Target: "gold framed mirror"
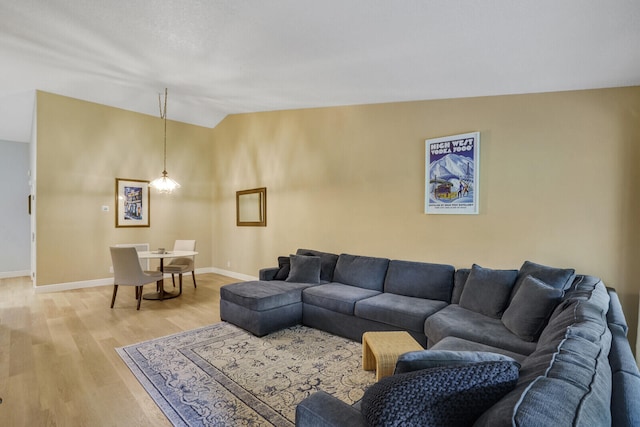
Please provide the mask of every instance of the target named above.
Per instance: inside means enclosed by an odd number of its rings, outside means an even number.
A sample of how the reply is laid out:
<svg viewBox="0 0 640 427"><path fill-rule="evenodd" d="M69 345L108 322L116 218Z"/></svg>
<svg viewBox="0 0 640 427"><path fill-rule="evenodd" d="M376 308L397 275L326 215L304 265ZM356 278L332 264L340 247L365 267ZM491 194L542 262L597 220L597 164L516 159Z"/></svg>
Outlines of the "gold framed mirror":
<svg viewBox="0 0 640 427"><path fill-rule="evenodd" d="M266 227L267 223L266 212L267 208L266 187L252 189L239 191L236 192L236 212L237 226L262 226Z"/></svg>

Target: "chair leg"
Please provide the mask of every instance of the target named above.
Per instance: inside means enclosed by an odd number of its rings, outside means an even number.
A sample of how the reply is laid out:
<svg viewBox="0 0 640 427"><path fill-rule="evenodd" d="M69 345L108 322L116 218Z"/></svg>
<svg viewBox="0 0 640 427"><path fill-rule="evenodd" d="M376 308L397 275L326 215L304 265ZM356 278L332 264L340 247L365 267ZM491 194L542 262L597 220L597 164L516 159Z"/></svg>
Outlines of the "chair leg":
<svg viewBox="0 0 640 427"><path fill-rule="evenodd" d="M113 297L112 295L111 308L115 307L114 306L114 303L115 301L118 288L118 285L116 284L114 284Z"/></svg>
<svg viewBox="0 0 640 427"><path fill-rule="evenodd" d="M179 294L183 293L182 292L182 276L183 276L181 272L179 275Z"/></svg>
<svg viewBox="0 0 640 427"><path fill-rule="evenodd" d="M171 277L172 276L173 287L175 288L176 284L175 286L175 275L172 273Z"/></svg>
<svg viewBox="0 0 640 427"><path fill-rule="evenodd" d="M192 275L194 286L194 288L197 288L195 275L194 271L192 271Z"/></svg>
<svg viewBox="0 0 640 427"><path fill-rule="evenodd" d="M140 310L140 308L142 297L142 286L136 286L138 296L137 309L138 310Z"/></svg>

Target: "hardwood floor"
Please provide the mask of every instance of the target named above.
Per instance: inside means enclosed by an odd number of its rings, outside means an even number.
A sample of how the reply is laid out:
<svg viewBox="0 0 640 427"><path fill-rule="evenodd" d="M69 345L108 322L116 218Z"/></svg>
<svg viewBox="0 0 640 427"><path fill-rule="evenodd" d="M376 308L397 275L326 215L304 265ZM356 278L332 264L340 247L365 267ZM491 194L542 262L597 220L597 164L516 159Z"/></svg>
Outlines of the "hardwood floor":
<svg viewBox="0 0 640 427"><path fill-rule="evenodd" d="M60 292L36 294L28 278L0 279L0 419L0 426L171 426L169 422L119 357L114 348L210 324L219 321L219 287L238 280L215 274L196 275L197 285L195 290L189 274L185 276L182 297L163 301L142 301L141 310L137 311L133 287L120 287L114 308L109 309L113 287L105 286ZM145 292L151 291L154 285L146 285ZM165 282L167 288L171 287L171 280Z"/></svg>

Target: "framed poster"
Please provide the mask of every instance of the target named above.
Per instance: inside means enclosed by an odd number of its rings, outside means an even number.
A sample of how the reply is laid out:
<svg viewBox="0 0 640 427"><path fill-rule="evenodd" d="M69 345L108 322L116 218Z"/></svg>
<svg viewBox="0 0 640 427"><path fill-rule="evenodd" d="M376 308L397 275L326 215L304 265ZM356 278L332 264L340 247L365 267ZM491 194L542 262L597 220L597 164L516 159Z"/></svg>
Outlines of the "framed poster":
<svg viewBox="0 0 640 427"><path fill-rule="evenodd" d="M150 201L149 181L129 179L116 178L115 192L116 218L115 227L150 227L150 211L149 207Z"/></svg>
<svg viewBox="0 0 640 427"><path fill-rule="evenodd" d="M478 214L480 141L480 132L469 133L425 140L426 152L425 193L425 214Z"/></svg>

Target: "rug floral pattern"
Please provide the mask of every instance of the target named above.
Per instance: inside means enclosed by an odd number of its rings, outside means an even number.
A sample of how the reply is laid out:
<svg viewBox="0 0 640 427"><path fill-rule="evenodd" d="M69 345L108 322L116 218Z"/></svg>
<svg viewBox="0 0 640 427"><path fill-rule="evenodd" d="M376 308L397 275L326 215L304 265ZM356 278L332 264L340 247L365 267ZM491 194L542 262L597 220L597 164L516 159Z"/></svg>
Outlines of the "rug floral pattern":
<svg viewBox="0 0 640 427"><path fill-rule="evenodd" d="M367 387L375 382L375 373L362 370L361 357L361 344L314 329L300 326L290 328L259 338L225 322L116 349L137 378L174 425L183 426L293 426L295 418L295 407L301 400L318 390L322 390L350 404L357 402L362 396Z"/></svg>

